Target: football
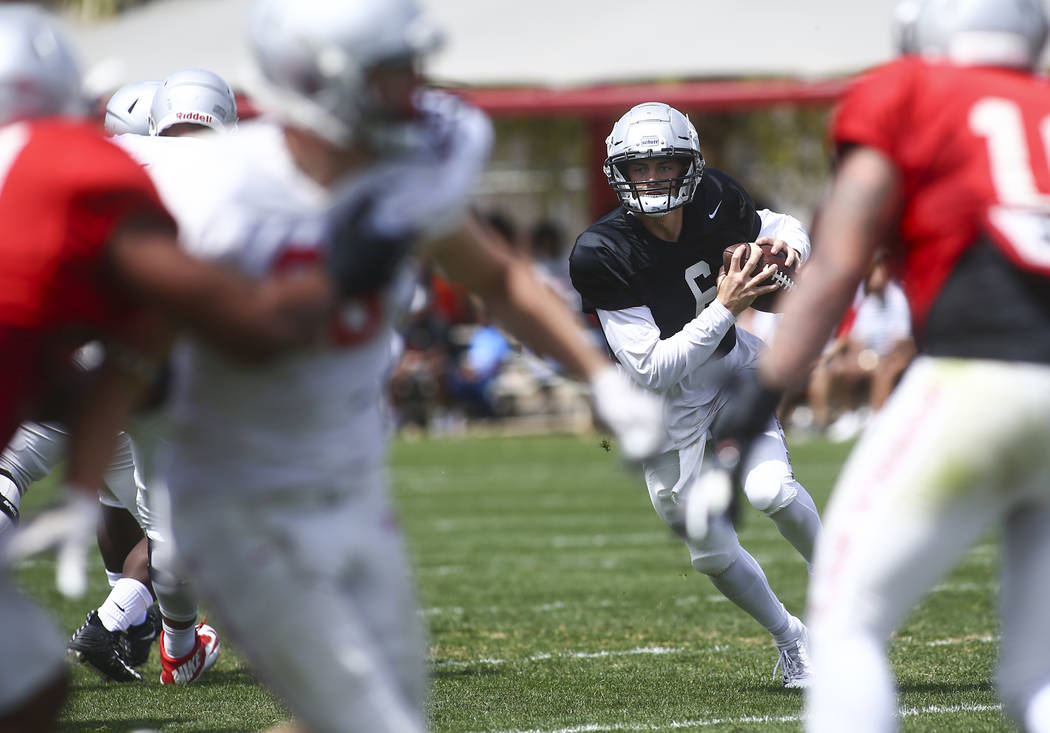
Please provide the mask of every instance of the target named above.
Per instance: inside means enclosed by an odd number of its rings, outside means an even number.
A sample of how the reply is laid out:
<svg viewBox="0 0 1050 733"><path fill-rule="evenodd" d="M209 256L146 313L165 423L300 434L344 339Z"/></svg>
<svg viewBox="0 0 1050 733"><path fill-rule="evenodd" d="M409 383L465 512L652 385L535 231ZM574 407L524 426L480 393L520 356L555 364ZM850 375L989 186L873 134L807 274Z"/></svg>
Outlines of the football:
<svg viewBox="0 0 1050 733"><path fill-rule="evenodd" d="M754 301L751 307L756 310L767 312L778 312L777 303L781 290L791 290L795 285L796 265L786 266L787 251L782 250L774 255L772 251L772 244L758 244L762 251L762 255L754 271L757 272L771 264L777 265L777 269L770 277L780 285L780 290L761 296ZM751 254L750 247L755 245L745 242L726 247L723 252L723 267L725 271L729 270L734 251L738 248L746 248L741 257L745 262Z"/></svg>

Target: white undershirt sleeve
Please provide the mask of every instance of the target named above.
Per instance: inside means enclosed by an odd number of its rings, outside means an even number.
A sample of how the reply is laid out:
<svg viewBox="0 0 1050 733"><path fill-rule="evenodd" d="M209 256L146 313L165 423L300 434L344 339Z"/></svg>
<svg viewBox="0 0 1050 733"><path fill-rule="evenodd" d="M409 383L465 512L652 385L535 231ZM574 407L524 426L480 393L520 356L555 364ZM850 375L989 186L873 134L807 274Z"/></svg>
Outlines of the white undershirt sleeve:
<svg viewBox="0 0 1050 733"><path fill-rule="evenodd" d="M612 311L598 309L597 314L610 348L632 379L644 387L656 391L665 391L709 359L736 319L717 299L711 303L696 317L685 325L681 331L664 340L648 306L640 306Z"/></svg>
<svg viewBox="0 0 1050 733"><path fill-rule="evenodd" d="M787 244L798 252L802 263L806 262L811 251L809 236L799 220L792 216L771 211L767 209L758 210L761 221L761 229L759 233L759 237L767 236L784 240Z"/></svg>

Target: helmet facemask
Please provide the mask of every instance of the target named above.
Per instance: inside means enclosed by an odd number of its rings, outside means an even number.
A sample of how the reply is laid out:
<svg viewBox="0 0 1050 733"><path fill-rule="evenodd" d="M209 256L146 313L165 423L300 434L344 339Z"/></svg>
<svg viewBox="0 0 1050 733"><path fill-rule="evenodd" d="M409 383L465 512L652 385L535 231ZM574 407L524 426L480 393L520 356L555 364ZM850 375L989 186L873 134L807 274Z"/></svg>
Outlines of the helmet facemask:
<svg viewBox="0 0 1050 733"><path fill-rule="evenodd" d="M646 153L629 152L607 159L604 168L607 178L622 204L631 211L655 217L661 217L691 201L702 177L704 162L700 154L680 150L667 156L663 151L650 151ZM652 178L634 181L629 172L632 161L643 159L657 159L668 157L680 165L681 174L670 178Z"/></svg>
<svg viewBox="0 0 1050 733"><path fill-rule="evenodd" d="M253 95L291 125L312 132L337 149L363 145L379 155L396 154L419 138L417 105L408 103L424 84L418 70L425 56L441 44L441 35L421 12L416 0L386 0L380 4L369 0L298 0L295 4L282 0L257 0L252 26L252 44L259 72Z"/></svg>
<svg viewBox="0 0 1050 733"><path fill-rule="evenodd" d="M422 133L419 97L425 87L420 70L422 60L413 54L390 59L375 65L366 72L362 92L357 96L358 116L357 140L376 152L382 154L396 154L417 148L421 143Z"/></svg>

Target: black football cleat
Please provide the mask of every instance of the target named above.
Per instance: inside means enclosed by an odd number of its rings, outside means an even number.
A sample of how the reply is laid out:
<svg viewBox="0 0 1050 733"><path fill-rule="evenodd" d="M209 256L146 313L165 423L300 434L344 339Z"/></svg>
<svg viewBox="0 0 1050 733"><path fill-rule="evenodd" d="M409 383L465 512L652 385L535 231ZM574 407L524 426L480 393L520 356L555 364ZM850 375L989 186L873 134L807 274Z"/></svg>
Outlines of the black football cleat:
<svg viewBox="0 0 1050 733"><path fill-rule="evenodd" d="M142 680L141 676L129 662L129 645L126 633L121 631L109 631L103 625L96 610L91 610L84 623L72 636L68 645L69 653L79 662L94 668L105 681L128 682Z"/></svg>
<svg viewBox="0 0 1050 733"><path fill-rule="evenodd" d="M140 624L130 626L127 631L128 654L127 661L133 667L139 667L148 660L152 645L159 637L162 626L161 614L157 605L153 604L148 609L145 621Z"/></svg>

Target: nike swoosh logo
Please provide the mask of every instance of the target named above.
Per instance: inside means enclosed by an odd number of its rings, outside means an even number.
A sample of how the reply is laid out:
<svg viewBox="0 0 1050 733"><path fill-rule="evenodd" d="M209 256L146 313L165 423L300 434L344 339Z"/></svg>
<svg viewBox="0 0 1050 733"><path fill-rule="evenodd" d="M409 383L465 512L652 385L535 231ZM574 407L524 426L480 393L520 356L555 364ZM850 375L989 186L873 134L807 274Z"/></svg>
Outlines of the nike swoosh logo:
<svg viewBox="0 0 1050 733"><path fill-rule="evenodd" d="M713 219L717 213L721 205L722 201L719 201L715 208L708 215L708 219Z"/></svg>

